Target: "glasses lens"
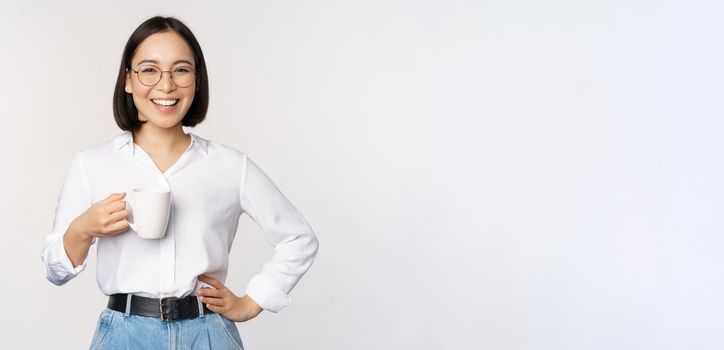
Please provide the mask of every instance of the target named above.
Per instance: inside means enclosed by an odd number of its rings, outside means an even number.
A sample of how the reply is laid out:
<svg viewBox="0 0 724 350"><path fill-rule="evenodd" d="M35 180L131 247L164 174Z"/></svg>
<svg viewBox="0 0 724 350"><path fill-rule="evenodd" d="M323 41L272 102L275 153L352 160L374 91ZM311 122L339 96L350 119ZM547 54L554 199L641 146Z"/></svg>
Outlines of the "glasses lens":
<svg viewBox="0 0 724 350"><path fill-rule="evenodd" d="M150 86L156 84L160 80L161 72L159 68L152 66L141 66L138 71L138 76L141 83L145 85Z"/></svg>
<svg viewBox="0 0 724 350"><path fill-rule="evenodd" d="M194 81L195 75L193 70L189 67L178 67L173 70L172 76L173 74L173 80L176 85L180 87L187 87L191 85Z"/></svg>

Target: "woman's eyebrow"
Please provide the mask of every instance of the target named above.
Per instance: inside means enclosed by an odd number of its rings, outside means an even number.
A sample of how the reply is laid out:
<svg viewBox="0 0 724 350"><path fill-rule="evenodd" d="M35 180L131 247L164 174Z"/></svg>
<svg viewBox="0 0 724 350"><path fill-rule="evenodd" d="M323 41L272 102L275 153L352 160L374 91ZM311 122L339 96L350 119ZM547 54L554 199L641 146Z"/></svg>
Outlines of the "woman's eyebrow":
<svg viewBox="0 0 724 350"><path fill-rule="evenodd" d="M151 63L158 64L160 63L156 60L146 59L143 60L137 63L137 65L140 65L144 63ZM190 61L183 59L181 60L177 60L172 63L172 65L175 65L179 63L185 63L189 65L193 65Z"/></svg>

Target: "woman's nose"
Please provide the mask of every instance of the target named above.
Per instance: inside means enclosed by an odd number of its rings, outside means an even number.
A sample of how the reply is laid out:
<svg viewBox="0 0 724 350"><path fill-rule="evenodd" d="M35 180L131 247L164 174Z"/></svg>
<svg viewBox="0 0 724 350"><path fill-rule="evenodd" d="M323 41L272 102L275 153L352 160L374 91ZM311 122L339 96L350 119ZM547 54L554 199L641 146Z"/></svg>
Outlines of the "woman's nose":
<svg viewBox="0 0 724 350"><path fill-rule="evenodd" d="M175 83L173 81L171 72L170 72L165 71L161 72L161 78L156 87L158 90L163 91L165 92L174 90L176 87Z"/></svg>

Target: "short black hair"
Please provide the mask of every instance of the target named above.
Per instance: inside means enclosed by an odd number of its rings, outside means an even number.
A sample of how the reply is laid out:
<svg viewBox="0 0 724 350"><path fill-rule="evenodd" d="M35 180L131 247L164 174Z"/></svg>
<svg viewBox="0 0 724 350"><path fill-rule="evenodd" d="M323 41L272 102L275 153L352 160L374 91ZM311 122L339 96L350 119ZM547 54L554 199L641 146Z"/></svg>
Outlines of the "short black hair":
<svg viewBox="0 0 724 350"><path fill-rule="evenodd" d="M125 82L127 69L131 69L131 60L141 42L151 35L159 32L172 31L180 35L192 49L194 55L196 70L196 90L192 104L182 120L182 125L192 127L202 122L205 118L209 101L209 94L208 77L204 57L200 45L189 28L176 18L157 16L145 21L132 33L125 46L123 53L113 98L113 110L116 123L124 131L137 131L145 121L138 120L138 111L133 101L133 96L125 91Z"/></svg>

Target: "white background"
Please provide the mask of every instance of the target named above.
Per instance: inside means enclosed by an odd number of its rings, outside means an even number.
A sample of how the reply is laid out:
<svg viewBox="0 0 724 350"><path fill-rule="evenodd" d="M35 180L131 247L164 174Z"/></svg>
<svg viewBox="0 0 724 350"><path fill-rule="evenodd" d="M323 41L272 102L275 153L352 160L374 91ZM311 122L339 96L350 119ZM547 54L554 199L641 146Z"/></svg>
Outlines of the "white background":
<svg viewBox="0 0 724 350"><path fill-rule="evenodd" d="M724 349L723 178L722 153L724 77L723 4L717 1L529 1L399 1L288 1L42 2L3 3L0 12L0 85L2 216L2 280L0 330L4 348L86 348L106 299L96 287L94 249L85 272L60 288L45 280L40 265L40 245L51 228L57 197L74 152L109 139L120 132L113 120L111 99L123 47L129 35L144 20L156 14L176 16L187 24L199 39L209 66L211 103L206 122L190 131L250 154L305 216L319 237L320 250L315 263L292 293L292 304L278 314L266 313L238 327L248 349ZM239 295L272 252L255 223L244 215L232 252L228 286Z"/></svg>

